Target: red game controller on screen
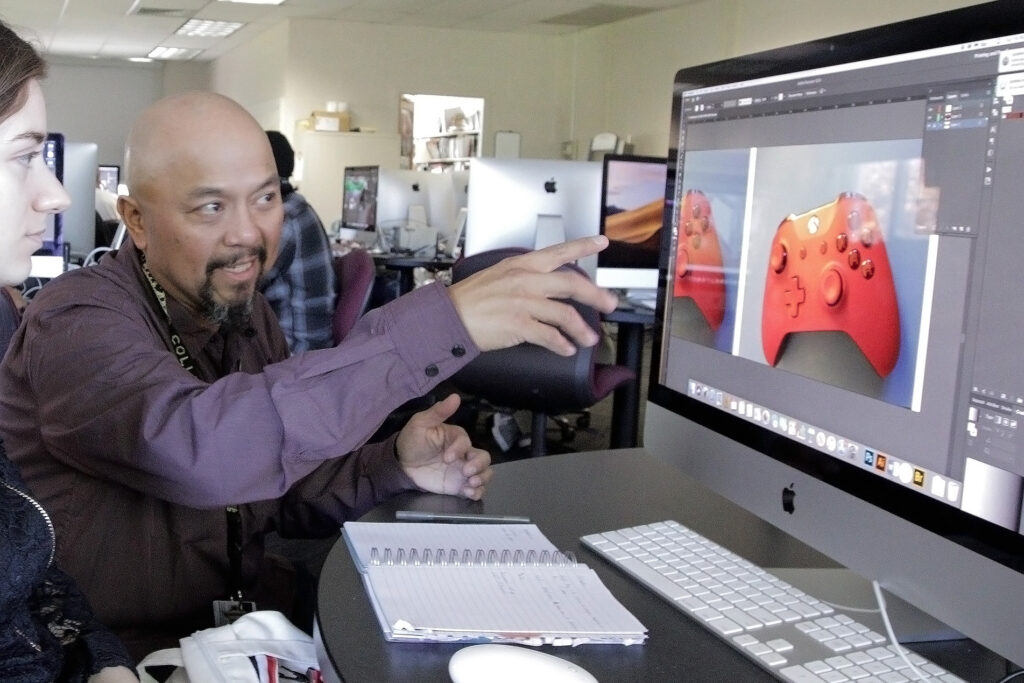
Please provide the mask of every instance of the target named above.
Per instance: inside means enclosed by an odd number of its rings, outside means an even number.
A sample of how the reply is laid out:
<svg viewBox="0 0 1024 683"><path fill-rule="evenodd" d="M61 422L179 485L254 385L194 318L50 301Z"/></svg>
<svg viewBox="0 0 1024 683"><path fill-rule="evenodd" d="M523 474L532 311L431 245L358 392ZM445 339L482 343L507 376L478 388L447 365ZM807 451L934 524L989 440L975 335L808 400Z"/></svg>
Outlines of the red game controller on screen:
<svg viewBox="0 0 1024 683"><path fill-rule="evenodd" d="M899 316L893 276L875 211L863 196L845 192L834 201L798 216L792 214L780 224L771 246L765 291L762 324L762 343L767 361L775 366L785 337L790 333L816 331L842 331L849 335L881 377L887 376L896 365L900 344Z"/></svg>
<svg viewBox="0 0 1024 683"><path fill-rule="evenodd" d="M713 330L718 330L724 320L725 308L725 283L722 254L708 198L700 190L691 190L686 193L680 209L679 234L676 258L676 269L674 297L691 297Z"/></svg>

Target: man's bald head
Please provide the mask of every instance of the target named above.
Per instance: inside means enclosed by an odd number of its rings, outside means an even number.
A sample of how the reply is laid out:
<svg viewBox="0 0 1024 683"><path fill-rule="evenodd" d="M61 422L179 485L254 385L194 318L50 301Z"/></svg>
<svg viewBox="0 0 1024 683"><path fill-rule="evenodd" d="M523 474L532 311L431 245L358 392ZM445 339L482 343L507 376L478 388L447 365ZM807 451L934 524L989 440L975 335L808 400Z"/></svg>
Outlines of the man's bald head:
<svg viewBox="0 0 1024 683"><path fill-rule="evenodd" d="M165 177L176 166L201 160L212 149L217 149L225 135L251 135L262 140L270 167L274 166L273 156L262 127L243 107L230 98L211 92L193 91L161 99L143 112L132 127L126 142L125 181L131 194L145 195L145 188Z"/></svg>
<svg viewBox="0 0 1024 683"><path fill-rule="evenodd" d="M118 207L133 242L143 254L152 276L172 297L218 323L245 319L261 272L276 256L283 218L279 179L271 147L261 126L240 105L225 96L204 92L191 92L163 99L144 111L131 130L126 145L126 179L130 194L119 198Z"/></svg>

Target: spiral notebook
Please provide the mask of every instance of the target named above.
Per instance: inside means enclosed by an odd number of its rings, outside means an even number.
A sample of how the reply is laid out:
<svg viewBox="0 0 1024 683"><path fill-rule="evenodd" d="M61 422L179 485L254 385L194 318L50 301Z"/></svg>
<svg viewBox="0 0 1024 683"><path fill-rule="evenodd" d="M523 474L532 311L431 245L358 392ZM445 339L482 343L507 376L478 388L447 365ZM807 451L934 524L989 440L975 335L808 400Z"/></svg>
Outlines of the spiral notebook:
<svg viewBox="0 0 1024 683"><path fill-rule="evenodd" d="M646 628L614 598L593 570L558 550L534 524L479 524L346 522L341 529L387 641L450 642L461 641L567 645L590 643L638 644L646 640Z"/></svg>

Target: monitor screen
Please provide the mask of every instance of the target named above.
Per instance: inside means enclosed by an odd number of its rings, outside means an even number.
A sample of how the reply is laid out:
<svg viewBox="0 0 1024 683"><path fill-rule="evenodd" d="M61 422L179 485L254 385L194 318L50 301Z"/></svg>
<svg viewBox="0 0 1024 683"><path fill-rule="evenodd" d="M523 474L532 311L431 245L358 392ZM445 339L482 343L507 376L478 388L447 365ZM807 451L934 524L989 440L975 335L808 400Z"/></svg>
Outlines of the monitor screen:
<svg viewBox="0 0 1024 683"><path fill-rule="evenodd" d="M63 183L64 173L64 136L59 133L49 133L45 140L42 154L45 162L50 171ZM44 235L43 244L37 255L62 255L62 249L63 241L62 237L63 215L50 213L47 216L47 225Z"/></svg>
<svg viewBox="0 0 1024 683"><path fill-rule="evenodd" d="M1024 17L1014 3L994 2L745 57L683 69L675 76L665 231L662 242L657 320L644 446L781 528L1000 654L1024 663L1024 642L1019 629L1024 580L1024 372L1016 332L1024 323L1019 254L1024 252L1024 197L1018 180L1024 139Z"/></svg>
<svg viewBox="0 0 1024 683"><path fill-rule="evenodd" d="M505 247L540 248L571 239L598 234L601 184L601 164L597 162L509 158L475 158L470 168L465 239L465 254L470 255L492 249ZM597 259L589 257L578 264L593 278Z"/></svg>
<svg viewBox="0 0 1024 683"><path fill-rule="evenodd" d="M118 194L118 188L120 181L120 165L101 165L98 166L98 184L99 188L106 191L114 194Z"/></svg>
<svg viewBox="0 0 1024 683"><path fill-rule="evenodd" d="M64 148L63 177L62 182L71 199L71 204L62 216L62 240L65 245L69 245L73 256L84 257L95 248L96 236L96 189L98 166L97 162L98 150L98 143L65 141Z"/></svg>
<svg viewBox="0 0 1024 683"><path fill-rule="evenodd" d="M341 217L341 227L360 230L373 231L376 225L377 197L379 166L355 166L345 168L343 179L343 193Z"/></svg>
<svg viewBox="0 0 1024 683"><path fill-rule="evenodd" d="M603 166L600 213L600 232L609 238L609 246L598 255L596 281L600 286L619 289L656 289L658 279L658 259L665 202L667 167L666 158L607 154L602 161Z"/></svg>

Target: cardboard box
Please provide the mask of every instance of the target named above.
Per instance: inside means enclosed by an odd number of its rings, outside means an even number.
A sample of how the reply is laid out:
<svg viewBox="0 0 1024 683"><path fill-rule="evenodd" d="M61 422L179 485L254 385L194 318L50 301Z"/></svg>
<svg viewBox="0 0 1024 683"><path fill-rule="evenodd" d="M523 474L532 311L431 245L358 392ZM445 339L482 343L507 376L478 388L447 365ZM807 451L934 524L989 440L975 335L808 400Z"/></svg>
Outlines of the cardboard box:
<svg viewBox="0 0 1024 683"><path fill-rule="evenodd" d="M341 112L313 111L311 115L314 130L320 131L337 132L342 132L349 131L351 127L349 112L345 111Z"/></svg>

